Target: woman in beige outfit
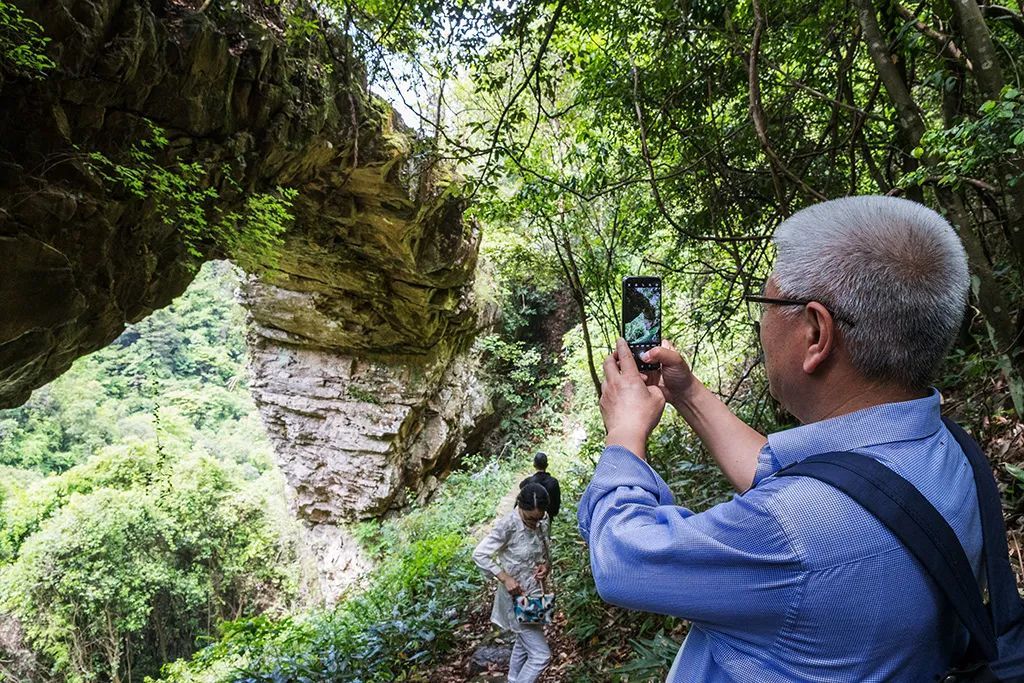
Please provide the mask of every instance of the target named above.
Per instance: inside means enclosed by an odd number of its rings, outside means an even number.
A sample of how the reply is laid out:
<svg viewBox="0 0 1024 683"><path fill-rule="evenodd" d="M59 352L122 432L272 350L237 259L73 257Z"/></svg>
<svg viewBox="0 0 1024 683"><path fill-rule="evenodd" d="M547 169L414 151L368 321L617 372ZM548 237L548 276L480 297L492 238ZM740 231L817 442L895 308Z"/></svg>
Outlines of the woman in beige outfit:
<svg viewBox="0 0 1024 683"><path fill-rule="evenodd" d="M550 560L547 542L548 519L546 512L549 502L547 491L540 484L530 483L522 487L512 511L498 520L495 525L476 547L473 554L474 561L481 569L495 577L499 581L490 620L503 629L510 630L517 635L510 659L508 683L534 683L550 660L551 653L545 638L543 625L519 623L515 617L513 596L522 595L537 597L543 595L543 580L549 572Z"/></svg>

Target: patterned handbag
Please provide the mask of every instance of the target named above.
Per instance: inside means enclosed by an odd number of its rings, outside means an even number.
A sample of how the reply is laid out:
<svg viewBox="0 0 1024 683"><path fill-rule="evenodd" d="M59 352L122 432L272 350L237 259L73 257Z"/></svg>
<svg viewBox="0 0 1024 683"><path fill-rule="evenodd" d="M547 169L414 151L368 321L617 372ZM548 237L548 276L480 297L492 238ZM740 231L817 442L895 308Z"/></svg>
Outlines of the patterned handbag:
<svg viewBox="0 0 1024 683"><path fill-rule="evenodd" d="M518 623L537 624L551 624L555 605L555 594L547 592L547 579L542 581L541 586L544 594L533 597L523 595L515 596L514 601L514 612ZM541 535L550 576L551 559L546 539L541 530Z"/></svg>
<svg viewBox="0 0 1024 683"><path fill-rule="evenodd" d="M521 595L515 597L514 607L515 617L519 623L536 624L551 624L555 597L552 593L546 593L540 596L530 597Z"/></svg>

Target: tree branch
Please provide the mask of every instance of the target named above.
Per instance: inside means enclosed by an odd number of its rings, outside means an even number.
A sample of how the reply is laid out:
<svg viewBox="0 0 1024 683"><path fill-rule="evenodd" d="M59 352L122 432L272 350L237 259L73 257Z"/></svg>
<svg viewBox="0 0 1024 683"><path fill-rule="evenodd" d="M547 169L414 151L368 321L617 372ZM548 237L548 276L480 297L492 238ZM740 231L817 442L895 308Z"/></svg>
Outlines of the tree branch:
<svg viewBox="0 0 1024 683"><path fill-rule="evenodd" d="M722 243L760 241L767 240L770 235L760 235L725 237L713 235L696 235L678 223L671 215L667 209L658 187L656 175L650 155L646 129L638 96L639 84L639 76L637 67L633 64L631 58L631 63L633 78L633 101L638 124L638 130L640 134L642 155L649 174L649 180L656 205L664 218L678 233L692 240Z"/></svg>
<svg viewBox="0 0 1024 683"><path fill-rule="evenodd" d="M973 66L971 62L954 43L952 37L936 30L922 21L909 9L898 3L893 3L897 13L913 25L917 31L931 39L938 46L939 54L956 61L961 64L969 71L973 71Z"/></svg>
<svg viewBox="0 0 1024 683"><path fill-rule="evenodd" d="M759 142L772 167L779 171L795 183L808 194L819 200L827 200L824 195L807 185L803 180L790 170L773 149L767 134L767 127L761 98L758 71L758 61L764 22L759 0L753 0L752 4L755 20L754 33L749 54L748 67L749 99L749 110ZM776 194L786 215L790 213L784 190L774 172L772 180L775 184Z"/></svg>
<svg viewBox="0 0 1024 683"><path fill-rule="evenodd" d="M498 141L505 121L514 103L530 84L535 74L539 71L548 45L556 27L565 4L565 0L559 0L545 30L545 34L529 71L504 106L495 125L487 158L480 176L480 181L474 190L474 196L488 174L495 150L498 146Z"/></svg>

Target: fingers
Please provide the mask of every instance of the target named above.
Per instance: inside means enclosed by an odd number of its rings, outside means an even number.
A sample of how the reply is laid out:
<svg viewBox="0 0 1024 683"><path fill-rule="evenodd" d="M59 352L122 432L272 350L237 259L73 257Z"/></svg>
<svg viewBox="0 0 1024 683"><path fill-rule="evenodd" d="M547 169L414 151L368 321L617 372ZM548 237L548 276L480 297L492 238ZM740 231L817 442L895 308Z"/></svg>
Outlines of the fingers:
<svg viewBox="0 0 1024 683"><path fill-rule="evenodd" d="M635 375L639 374L633 354L625 340L620 337L616 343L616 349L618 356L618 364L622 375Z"/></svg>
<svg viewBox="0 0 1024 683"><path fill-rule="evenodd" d="M681 364L683 360L681 356L670 343L663 342L663 346L653 348L646 352L646 362L659 363L663 365L676 365Z"/></svg>
<svg viewBox="0 0 1024 683"><path fill-rule="evenodd" d="M655 347L641 354L641 359L646 362L655 363L660 363L665 347Z"/></svg>
<svg viewBox="0 0 1024 683"><path fill-rule="evenodd" d="M661 382L661 374L660 370L651 370L640 374L647 386L658 386Z"/></svg>

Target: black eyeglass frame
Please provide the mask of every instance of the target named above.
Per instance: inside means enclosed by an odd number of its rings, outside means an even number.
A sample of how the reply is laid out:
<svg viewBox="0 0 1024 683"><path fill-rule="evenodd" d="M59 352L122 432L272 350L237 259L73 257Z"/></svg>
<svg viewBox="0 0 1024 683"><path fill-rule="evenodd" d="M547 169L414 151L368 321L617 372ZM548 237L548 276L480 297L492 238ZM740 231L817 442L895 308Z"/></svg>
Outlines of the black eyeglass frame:
<svg viewBox="0 0 1024 683"><path fill-rule="evenodd" d="M767 297L759 295L744 295L744 299L749 302L776 305L792 306L794 305L805 306L816 300L791 299ZM851 327L855 327L855 323L847 318L837 314L823 304L821 305L825 308L835 320L845 323Z"/></svg>

